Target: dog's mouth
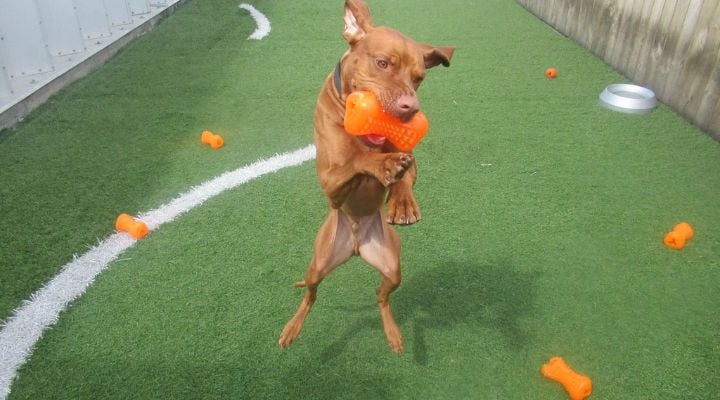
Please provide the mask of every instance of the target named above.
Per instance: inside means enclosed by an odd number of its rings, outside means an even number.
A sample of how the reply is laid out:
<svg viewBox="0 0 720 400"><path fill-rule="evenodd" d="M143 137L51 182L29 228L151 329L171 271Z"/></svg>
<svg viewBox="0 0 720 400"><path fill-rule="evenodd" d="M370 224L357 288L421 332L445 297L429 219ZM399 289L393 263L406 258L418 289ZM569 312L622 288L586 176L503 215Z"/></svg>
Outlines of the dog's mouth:
<svg viewBox="0 0 720 400"><path fill-rule="evenodd" d="M365 143L371 147L379 147L385 144L387 140L387 138L379 135L371 134L367 134L369 135L364 135L360 136L360 139Z"/></svg>

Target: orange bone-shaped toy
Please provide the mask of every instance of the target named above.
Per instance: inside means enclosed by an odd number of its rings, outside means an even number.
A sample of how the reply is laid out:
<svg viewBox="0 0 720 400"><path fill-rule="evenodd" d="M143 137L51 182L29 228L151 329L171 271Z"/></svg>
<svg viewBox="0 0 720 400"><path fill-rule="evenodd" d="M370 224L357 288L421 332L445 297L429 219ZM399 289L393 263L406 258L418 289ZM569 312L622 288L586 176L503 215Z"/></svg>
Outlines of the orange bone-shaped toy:
<svg viewBox="0 0 720 400"><path fill-rule="evenodd" d="M419 112L408 122L403 122L398 118L384 111L374 95L367 91L351 92L346 101L346 110L344 120L344 126L346 131L351 134L357 136L373 134L385 137L396 147L402 151L411 151L422 139L429 128L429 124L424 114Z"/></svg>
<svg viewBox="0 0 720 400"><path fill-rule="evenodd" d="M214 149L218 149L224 145L224 140L221 136L206 130L202 132L201 137L201 143L210 145Z"/></svg>
<svg viewBox="0 0 720 400"><path fill-rule="evenodd" d="M592 391L592 383L589 377L579 374L571 369L561 357L554 357L541 367L541 373L546 377L562 384L572 400L582 400L591 395Z"/></svg>
<svg viewBox="0 0 720 400"><path fill-rule="evenodd" d="M116 229L120 231L127 232L136 239L139 239L145 237L149 231L147 226L144 222L133 219L133 217L127 214L123 213L118 216L116 223Z"/></svg>
<svg viewBox="0 0 720 400"><path fill-rule="evenodd" d="M674 226L672 231L668 232L664 237L663 242L669 248L677 250L681 250L685 246L686 242L692 239L694 235L693 228L686 222L682 222Z"/></svg>

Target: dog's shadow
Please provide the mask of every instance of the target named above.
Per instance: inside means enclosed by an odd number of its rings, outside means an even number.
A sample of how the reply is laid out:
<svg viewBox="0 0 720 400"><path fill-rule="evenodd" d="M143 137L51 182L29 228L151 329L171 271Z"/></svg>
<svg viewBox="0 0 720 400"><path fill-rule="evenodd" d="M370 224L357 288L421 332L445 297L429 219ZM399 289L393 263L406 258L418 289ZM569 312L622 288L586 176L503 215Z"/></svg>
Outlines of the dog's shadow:
<svg viewBox="0 0 720 400"><path fill-rule="evenodd" d="M534 285L537 278L536 274L515 271L506 261L496 264L478 265L460 262L450 262L443 265L426 269L413 274L403 281L401 288L391 298L394 313L401 329L412 331L412 354L417 363L426 365L428 361L426 337L428 331L450 329L461 324L477 325L479 329L491 329L500 333L508 345L516 348L523 347L528 340L528 334L522 330L519 321L526 315L531 313L534 302ZM322 358L326 361L337 357L362 329L377 329L382 332L379 316L375 318L362 318L350 326L339 339L323 351Z"/></svg>

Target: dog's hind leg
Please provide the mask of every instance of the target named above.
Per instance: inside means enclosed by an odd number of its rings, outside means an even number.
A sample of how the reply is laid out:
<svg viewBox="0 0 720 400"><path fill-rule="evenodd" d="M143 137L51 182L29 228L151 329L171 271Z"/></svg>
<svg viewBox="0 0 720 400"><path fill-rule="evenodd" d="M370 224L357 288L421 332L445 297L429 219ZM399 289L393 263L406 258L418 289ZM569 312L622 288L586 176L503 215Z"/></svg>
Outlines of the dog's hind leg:
<svg viewBox="0 0 720 400"><path fill-rule="evenodd" d="M278 344L282 349L290 346L300 333L304 322L312 307L317 297L317 288L321 281L337 267L349 259L355 252L355 247L352 230L352 223L347 216L337 209L331 208L325 221L319 231L315 240L314 255L310 263L304 280L294 285L307 288L305 294L296 313L285 326L280 336Z"/></svg>
<svg viewBox="0 0 720 400"><path fill-rule="evenodd" d="M363 259L380 272L381 278L381 284L377 291L377 301L386 337L389 344L396 353L403 353L403 342L401 333L391 311L389 297L391 293L399 287L401 280L400 253L400 239L397 233L385 220L385 216L379 212L374 216L369 218L362 226L363 228L360 237L359 253Z"/></svg>

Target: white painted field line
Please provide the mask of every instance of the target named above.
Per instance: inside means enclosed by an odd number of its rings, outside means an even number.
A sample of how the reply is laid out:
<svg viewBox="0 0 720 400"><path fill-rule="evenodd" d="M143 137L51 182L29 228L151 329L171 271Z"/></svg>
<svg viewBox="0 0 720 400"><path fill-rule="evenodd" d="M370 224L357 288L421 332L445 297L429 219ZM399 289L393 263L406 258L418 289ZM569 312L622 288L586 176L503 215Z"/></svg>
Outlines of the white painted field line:
<svg viewBox="0 0 720 400"><path fill-rule="evenodd" d="M5 399L9 395L12 382L18 370L26 361L43 332L57 321L59 315L69 303L81 296L103 270L124 251L136 242L131 236L123 233L115 233L97 244L86 253L63 266L60 273L53 278L19 307L0 330L0 399ZM293 152L280 154L225 173L182 194L170 202L156 209L140 214L138 218L144 220L151 232L159 227L198 206L207 200L227 190L234 188L266 174L272 173L288 167L297 166L315 157L315 147L310 145Z"/></svg>
<svg viewBox="0 0 720 400"><path fill-rule="evenodd" d="M247 10L256 22L257 27L255 31L248 37L248 40L252 39L255 40L260 40L269 34L271 30L270 22L266 16L251 5L244 3L239 4L239 8Z"/></svg>

